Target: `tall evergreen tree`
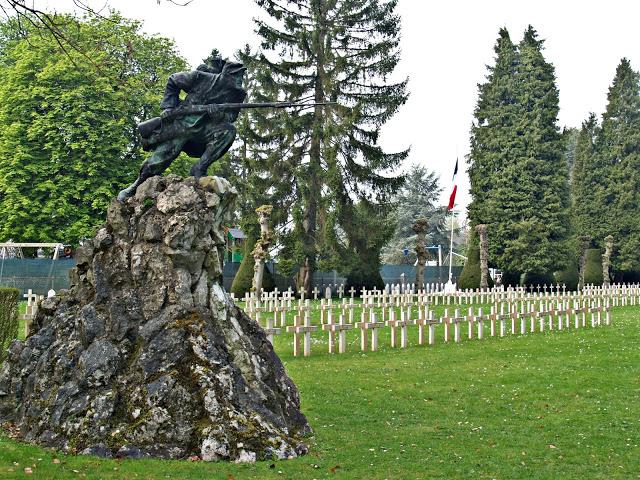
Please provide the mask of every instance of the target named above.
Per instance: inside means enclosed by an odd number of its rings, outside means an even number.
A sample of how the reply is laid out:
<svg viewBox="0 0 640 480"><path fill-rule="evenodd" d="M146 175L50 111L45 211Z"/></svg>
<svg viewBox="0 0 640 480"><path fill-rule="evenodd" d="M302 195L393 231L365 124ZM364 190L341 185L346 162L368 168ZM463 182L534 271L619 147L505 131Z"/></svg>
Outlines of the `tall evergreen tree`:
<svg viewBox="0 0 640 480"><path fill-rule="evenodd" d="M501 28L494 50L496 55L494 66L488 66L487 82L478 86L479 95L471 131L471 150L468 158L469 164L470 192L472 200L468 208L468 214L472 230L478 224L489 224L489 264L498 267L498 261L503 252L499 243L493 241L494 234L493 227L499 220L501 212L494 207L494 190L505 166L510 162L514 143L514 131L518 113L515 78L519 60L517 48L512 41L506 28ZM478 242L478 236L472 236L470 242ZM519 277L515 272L512 276Z"/></svg>
<svg viewBox="0 0 640 480"><path fill-rule="evenodd" d="M292 255L300 265L299 283L309 292L319 250L332 251L336 238L336 226L359 199L376 201L387 197L401 185L402 178L391 173L409 152L385 153L378 144L381 127L407 99L406 80L392 83L388 79L399 61L400 20L395 11L398 0L255 0L271 17L269 21L257 20L257 31L262 39L262 52L254 56L241 51L240 56L247 66L255 70L260 88L250 94L256 99L305 100L338 102L338 106L320 106L297 112L252 112L250 149L257 161L255 168L271 173L272 183L267 185L279 202L277 206L294 223L285 242L288 246L287 255Z"/></svg>
<svg viewBox="0 0 640 480"><path fill-rule="evenodd" d="M597 242L608 234L611 223L610 216L604 208L604 204L610 176L610 164L603 163L596 149L596 144L599 133L599 128L596 116L593 112L583 124L578 136L575 149L574 162L571 178L572 211L572 233L575 237L588 236Z"/></svg>
<svg viewBox="0 0 640 480"><path fill-rule="evenodd" d="M488 66L487 82L478 86L479 98L474 114L475 119L471 129L471 150L468 158L469 162L470 192L472 200L467 208L472 227L479 224L490 224L495 221L496 210L491 205L493 192L501 172L511 160L510 148L514 143L514 126L517 120L518 110L516 95L515 75L518 64L517 48L513 43L506 28L501 28L494 50L496 54L494 66ZM496 252L492 251L491 258L495 258Z"/></svg>
<svg viewBox="0 0 640 480"><path fill-rule="evenodd" d="M510 58L511 73L503 75L502 102L493 100L497 89L490 74L488 85L481 86L475 126L472 132L472 144L470 174L475 205L469 210L473 225L481 222L489 224L490 261L505 271L544 275L560 268L565 260L569 198L568 169L563 153L564 145L557 125L558 97L553 66L545 60L542 53L543 41L538 39L535 31L530 25L513 55L506 31L501 33L498 44L504 47L498 51L506 51L499 59ZM495 106L493 111L486 106ZM487 110L494 114L490 117Z"/></svg>
<svg viewBox="0 0 640 480"><path fill-rule="evenodd" d="M603 172L611 171L602 193L602 201L600 207L606 217L615 219L615 221L604 223L609 231L599 231L597 237L598 245L602 246L604 236L612 233L618 245L618 255L613 257L613 264L618 270L629 271L640 271L640 176L640 95L639 74L632 69L629 61L623 58L617 68L613 82L608 93L608 104L602 120L601 134L598 139L598 154L601 158Z"/></svg>
<svg viewBox="0 0 640 480"><path fill-rule="evenodd" d="M507 270L521 269L523 273L545 275L561 268L566 260L566 239L568 235L568 212L569 202L568 169L563 154L564 147L557 123L559 107L559 96L555 81L554 66L546 61L542 53L544 41L539 39L533 27L529 26L519 46L519 63L515 80L518 88L518 103L521 109L518 119L517 137L520 144L516 151L518 155L508 167L496 192L498 208L507 213L506 220L494 235L505 242L504 256L501 262Z"/></svg>

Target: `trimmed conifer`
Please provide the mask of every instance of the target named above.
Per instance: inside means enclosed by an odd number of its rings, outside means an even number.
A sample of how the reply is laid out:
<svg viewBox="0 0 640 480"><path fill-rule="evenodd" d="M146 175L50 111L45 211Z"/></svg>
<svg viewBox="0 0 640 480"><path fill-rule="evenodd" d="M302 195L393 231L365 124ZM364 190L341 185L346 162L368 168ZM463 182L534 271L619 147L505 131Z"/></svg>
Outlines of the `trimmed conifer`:
<svg viewBox="0 0 640 480"><path fill-rule="evenodd" d="M557 124L558 96L553 65L546 61L542 53L543 43L530 25L517 48L513 46L505 29L501 29L496 50L498 54L495 67L491 67L487 83L480 86L480 96L473 129L469 171L473 201L468 213L472 224L487 223L492 234L489 251L489 262L507 272L523 272L530 278L551 278L551 273L565 262L569 199L568 170L564 155L564 144Z"/></svg>
<svg viewBox="0 0 640 480"><path fill-rule="evenodd" d="M586 251L585 274L585 284L591 284L599 286L603 284L602 255L602 251L598 248L593 248Z"/></svg>
<svg viewBox="0 0 640 480"><path fill-rule="evenodd" d="M255 238L248 237L245 241L243 258L231 286L230 292L234 294L236 298L240 299L244 297L246 293L251 292L254 270L255 260L251 253L255 243ZM265 291L272 291L275 287L275 281L269 269L265 266L262 289Z"/></svg>
<svg viewBox="0 0 640 480"><path fill-rule="evenodd" d="M457 282L457 287L464 290L469 289L476 289L480 287L481 274L480 261L480 252L476 237L476 239L471 238L466 253L467 259L465 262L463 269Z"/></svg>
<svg viewBox="0 0 640 480"><path fill-rule="evenodd" d="M640 194L640 75L632 69L629 61L623 58L617 68L613 82L609 90L607 107L603 116L601 134L597 141L603 169L610 172L602 196L602 201L599 206L604 223L607 227L606 231L601 231L596 237L599 246L603 246L605 235L612 234L616 239L619 253L611 259L615 268L624 271L640 271Z"/></svg>

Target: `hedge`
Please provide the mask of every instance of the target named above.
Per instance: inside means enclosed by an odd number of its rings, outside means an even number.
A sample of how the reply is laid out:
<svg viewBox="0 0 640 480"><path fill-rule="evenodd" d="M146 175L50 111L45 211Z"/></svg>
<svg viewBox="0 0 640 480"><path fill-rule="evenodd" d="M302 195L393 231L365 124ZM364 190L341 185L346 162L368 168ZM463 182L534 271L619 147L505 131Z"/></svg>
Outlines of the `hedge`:
<svg viewBox="0 0 640 480"><path fill-rule="evenodd" d="M584 279L586 285L592 284L598 286L602 285L603 281L602 263L602 259L601 257L602 253L600 249L595 248L586 250L585 274Z"/></svg>
<svg viewBox="0 0 640 480"><path fill-rule="evenodd" d="M12 341L17 338L19 325L18 320L18 302L20 291L14 288L4 288L0 287L0 362L4 361L9 346Z"/></svg>
<svg viewBox="0 0 640 480"><path fill-rule="evenodd" d="M384 289L385 285L380 274L380 264L364 264L362 265L356 265L347 273L345 285L345 291L349 290L353 287L356 291L360 291L363 288L370 290L376 288L380 290Z"/></svg>
<svg viewBox="0 0 640 480"><path fill-rule="evenodd" d="M481 275L480 256L479 244L475 243L479 241L478 237L475 235L471 238L466 252L467 258L457 282L457 287L462 290L471 289L476 289L480 288ZM490 288L494 286L493 280L490 274L488 274L488 287Z"/></svg>
<svg viewBox="0 0 640 480"><path fill-rule="evenodd" d="M524 286L534 287L546 285L548 286L552 285L556 283L553 273L547 272L542 273L534 272L526 273L522 282Z"/></svg>
<svg viewBox="0 0 640 480"><path fill-rule="evenodd" d="M563 284L566 285L566 291L573 291L577 290L579 277L578 266L572 263L569 267L564 270L555 273L555 278L557 283L561 285Z"/></svg>

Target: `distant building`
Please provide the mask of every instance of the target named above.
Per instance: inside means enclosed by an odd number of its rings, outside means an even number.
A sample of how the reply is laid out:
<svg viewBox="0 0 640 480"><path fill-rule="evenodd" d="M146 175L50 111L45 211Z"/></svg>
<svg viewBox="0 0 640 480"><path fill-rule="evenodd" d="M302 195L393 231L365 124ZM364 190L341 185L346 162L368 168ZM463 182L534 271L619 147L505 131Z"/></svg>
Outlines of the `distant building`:
<svg viewBox="0 0 640 480"><path fill-rule="evenodd" d="M236 263L242 262L245 245L246 235L240 228L232 227L227 229L227 256L226 261Z"/></svg>

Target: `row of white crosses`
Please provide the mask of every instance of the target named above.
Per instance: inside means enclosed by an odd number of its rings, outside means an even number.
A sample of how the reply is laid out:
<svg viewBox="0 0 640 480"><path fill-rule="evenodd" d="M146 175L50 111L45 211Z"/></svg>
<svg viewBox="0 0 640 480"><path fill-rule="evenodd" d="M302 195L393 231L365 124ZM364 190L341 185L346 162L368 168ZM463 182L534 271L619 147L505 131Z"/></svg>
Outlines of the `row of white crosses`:
<svg viewBox="0 0 640 480"><path fill-rule="evenodd" d="M496 287L485 289L476 289L460 290L453 294L444 292L441 284L429 283L418 290L414 284L387 284L383 290L357 290L352 287L346 293L342 284L337 289L340 301L348 294L353 299L357 293L361 298L370 297L409 295L427 295L430 303L434 305L444 305L488 303L494 303L511 300L534 300L544 298L550 299L559 297L572 299L577 298L591 298L598 297L615 299L612 306L640 304L640 284L614 284L608 287L586 285L581 292L568 292L565 285L540 285L533 287ZM260 300L264 303L278 299L287 299L291 308L290 302L296 295L290 287L286 292L279 292L277 288L272 292L263 292L259 295L254 294L247 294L245 300L250 297L254 300ZM312 291L312 297L315 301L321 298L321 292L316 286ZM324 300L331 298L332 286L325 288ZM304 290L299 290L298 295L300 299L305 300Z"/></svg>
<svg viewBox="0 0 640 480"><path fill-rule="evenodd" d="M513 304L509 310L509 304L494 305L488 314L484 315L481 307L476 315L470 306L467 316L461 315L459 309L455 309L453 316L449 316L446 308L444 316L441 320L445 329L444 338L446 342L450 340L450 325L453 325L455 343L461 340L460 322L468 322L468 338L472 339L474 335L474 325L476 326L478 339L482 339L484 334L484 323L489 322L491 336L497 336L504 337L507 333L524 335L528 333L568 329L572 326L576 329L587 326L587 316L590 315L590 326L594 327L602 325L604 313L604 324L609 326L611 322L609 300L604 303L598 300L565 302L547 302L542 300L538 302L524 302L520 303L520 308Z"/></svg>
<svg viewBox="0 0 640 480"><path fill-rule="evenodd" d="M460 342L462 337L462 323L467 322L467 335L469 339L484 337L484 326L488 321L490 329L490 335L504 337L507 333L523 335L530 332L586 327L587 323L587 315L591 315L590 326L595 327L601 325L604 313L604 324L610 325L610 301L598 298L590 300L547 300L512 302L504 302L493 306L486 315L481 307L475 311L471 306L465 316L456 308L451 316L448 307L441 319L436 319L427 302L417 303L417 318L413 318L410 304L400 302L400 317L398 317L395 303L388 311L388 321L378 321L375 304L367 303L363 304L360 321L356 323L347 323L345 314L340 312L338 323L334 321L333 310L328 308L325 319L320 327L311 324L311 303L307 299L294 319L294 325L286 327L287 332L293 333L293 342L294 356L311 356L311 334L320 330L328 332L329 353L336 353L336 335L339 354L346 350L346 331L356 328L360 330L360 350L364 352L368 350L374 351L378 350L378 335L380 329L386 327L390 328L391 348L406 348L408 344L408 327L418 326L418 344L425 344L425 330L428 330L428 343L432 346L435 342L435 326L442 323L444 330L444 341ZM267 325L266 332L270 341L273 342L273 336L281 333L282 329L274 328L272 317L267 317Z"/></svg>
<svg viewBox="0 0 640 480"><path fill-rule="evenodd" d="M356 302L353 297L334 302L332 299L323 299L319 302L314 302L314 307L304 307L308 303L303 298L295 299L290 289L280 297L277 291L270 293L263 293L260 300L248 294L245 298L247 313L262 325L262 314L273 319L273 328L287 326L287 312L296 312L301 319L305 317L304 312L305 308L319 309L321 326L325 324L329 315L333 319L343 316L347 324L355 323L355 309L361 309L365 311L378 310L381 322L386 322L393 309L405 308L407 317L411 317L411 308L438 304L437 298L426 291L401 293L374 290L368 291L363 289L359 293L362 298L362 302ZM512 312L514 303L543 301L552 302L569 302L600 299L609 299L612 306L640 303L640 288L636 286L625 286L620 288L596 289L586 290L580 293L561 292L553 296L548 292L530 294L521 289L506 290L505 295L497 296L491 304L508 303L508 311ZM402 318L394 320L402 322Z"/></svg>
<svg viewBox="0 0 640 480"><path fill-rule="evenodd" d="M296 335L296 353L300 352L300 339L304 339L306 353L310 355L311 333L319 329L310 323L310 311L315 308L320 310L320 329L330 334L329 347L331 352L335 351L337 335L339 352L344 352L346 345L346 331L356 328L361 330L361 350L376 350L378 346L378 330L386 325L391 328L392 346L406 346L406 328L411 325L419 325L419 343L423 343L425 328L429 328L430 344L434 338L434 326L443 320L434 321L425 307L435 298L425 289L415 293L409 288L402 294L396 287L383 290L361 290L362 303L354 301L355 289L350 290L351 298L334 303L331 299L324 299L312 307L307 300L295 300L291 288L280 296L278 291L261 294L262 302L251 295L246 297L248 313L259 322L261 313L266 313L267 333L271 340L283 330L275 325L285 328L287 311L294 311L298 313L290 330ZM489 315L493 316L492 335L496 335L496 327L503 336L507 330L506 322L511 318L511 332L516 333L516 320L520 321L520 333L526 331L524 316L528 317L532 325L537 319L540 331L546 327L542 319L547 315L551 323L546 328L554 328L552 318L569 309L588 308L597 309L587 313L592 313L592 324L599 324L603 306L632 305L640 304L640 285L614 285L606 288L587 286L581 293L569 292L560 288L554 290L553 297L550 290L532 293L523 288L487 291L497 302ZM455 338L459 338L459 323L463 317L454 312L451 322L445 328L445 337L448 342L452 328ZM470 313L464 317L469 323L470 337L473 331L473 322L483 322L481 310L476 316ZM412 320L411 307L427 312ZM361 308L360 322L355 323L355 308ZM536 309L532 311L531 304L543 301ZM396 308L402 309L398 319ZM481 317L475 321L469 317ZM482 295L482 290L474 293ZM559 323L556 328L564 328ZM593 307L593 301L599 302ZM448 312L443 318L449 318ZM569 325L566 319L565 328Z"/></svg>

